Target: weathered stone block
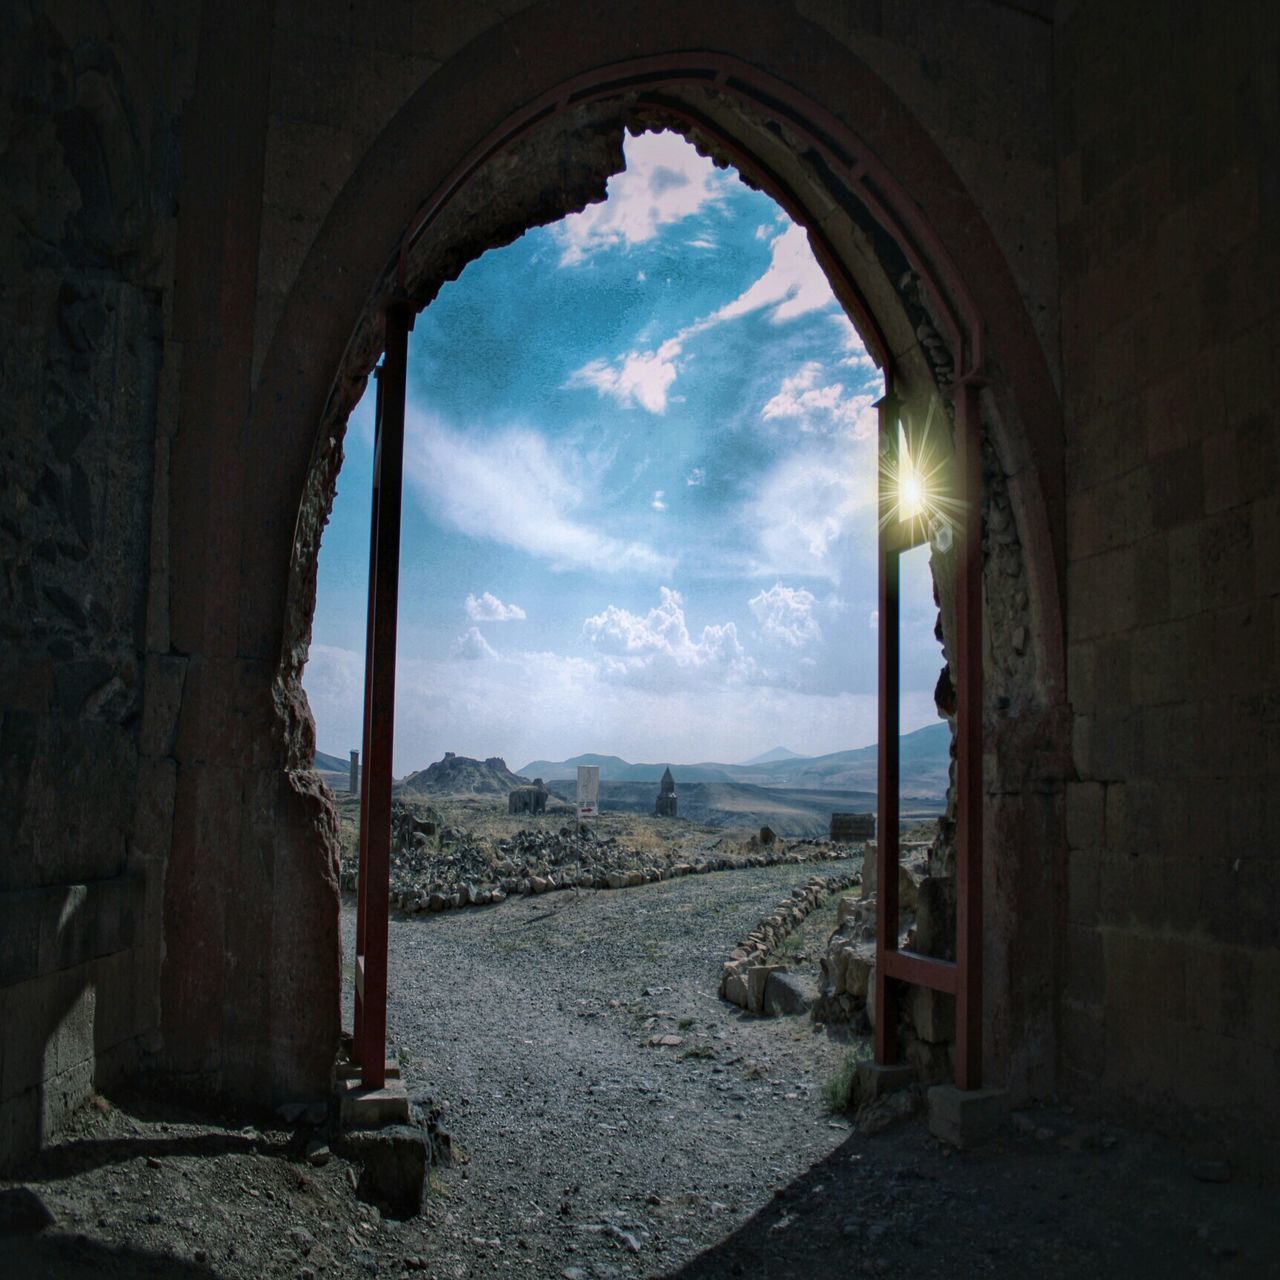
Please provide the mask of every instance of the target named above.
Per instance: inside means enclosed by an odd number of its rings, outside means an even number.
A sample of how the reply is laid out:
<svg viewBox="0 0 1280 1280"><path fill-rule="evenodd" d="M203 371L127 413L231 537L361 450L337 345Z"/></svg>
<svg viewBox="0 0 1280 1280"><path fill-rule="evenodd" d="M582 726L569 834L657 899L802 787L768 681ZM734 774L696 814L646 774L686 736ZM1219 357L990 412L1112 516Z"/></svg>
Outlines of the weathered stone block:
<svg viewBox="0 0 1280 1280"><path fill-rule="evenodd" d="M748 1007L748 985L746 977L739 973L734 972L725 976L722 985L722 991L724 999L744 1009Z"/></svg>
<svg viewBox="0 0 1280 1280"><path fill-rule="evenodd" d="M763 1013L772 1016L788 1016L806 1013L812 1005L818 994L811 980L799 974L776 969L767 978L763 1000Z"/></svg>
<svg viewBox="0 0 1280 1280"><path fill-rule="evenodd" d="M933 1044L947 1043L955 1038L954 1010L955 1006L954 997L928 988L913 986L909 988L908 1004L909 1016L917 1034L921 1040Z"/></svg>
<svg viewBox="0 0 1280 1280"><path fill-rule="evenodd" d="M764 996L769 976L773 972L782 966L775 965L755 965L748 969L747 974L748 998L747 1007L749 1012L759 1014L763 1012Z"/></svg>
<svg viewBox="0 0 1280 1280"><path fill-rule="evenodd" d="M980 1144L991 1136L1009 1115L1008 1097L1004 1090L962 1090L953 1085L937 1085L927 1091L929 1131L940 1139L960 1148L969 1148Z"/></svg>
<svg viewBox="0 0 1280 1280"><path fill-rule="evenodd" d="M430 1156L430 1138L425 1130L406 1124L398 1124L376 1130L358 1130L342 1134L335 1144L342 1157L360 1162L363 1170L356 1189L359 1197L367 1202L386 1207L391 1217L402 1219L415 1216L420 1212L427 1168Z"/></svg>

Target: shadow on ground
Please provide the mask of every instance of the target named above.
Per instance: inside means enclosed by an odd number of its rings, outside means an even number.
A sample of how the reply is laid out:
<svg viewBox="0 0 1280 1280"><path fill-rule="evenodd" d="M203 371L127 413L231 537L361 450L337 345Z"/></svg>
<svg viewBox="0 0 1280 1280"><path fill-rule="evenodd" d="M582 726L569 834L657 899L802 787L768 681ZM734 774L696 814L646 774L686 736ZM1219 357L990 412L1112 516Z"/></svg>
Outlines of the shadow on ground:
<svg viewBox="0 0 1280 1280"><path fill-rule="evenodd" d="M205 1265L150 1251L126 1246L114 1247L79 1237L53 1235L29 1237L0 1237L0 1275L18 1280L122 1280L126 1277L158 1277L164 1280L217 1280L218 1273Z"/></svg>
<svg viewBox="0 0 1280 1280"><path fill-rule="evenodd" d="M669 1280L714 1280L742 1276L757 1280L839 1280L858 1275L909 1275L915 1280L986 1277L1151 1275L1193 1277L1239 1274L1280 1277L1280 1221L1275 1188L1244 1180L1200 1181L1195 1171L1201 1165L1171 1144L1148 1135L1093 1126L1061 1134L1062 1126L1024 1133L1008 1132L975 1152L955 1152L931 1139L920 1118L873 1136L853 1135L821 1161L775 1193L773 1199L726 1238L668 1275Z"/></svg>

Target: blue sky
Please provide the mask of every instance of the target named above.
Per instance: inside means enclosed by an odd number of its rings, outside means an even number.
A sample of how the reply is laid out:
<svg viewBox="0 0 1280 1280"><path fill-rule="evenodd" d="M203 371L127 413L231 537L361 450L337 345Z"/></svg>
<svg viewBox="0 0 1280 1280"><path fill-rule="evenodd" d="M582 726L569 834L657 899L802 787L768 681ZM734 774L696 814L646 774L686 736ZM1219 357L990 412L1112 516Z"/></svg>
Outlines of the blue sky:
<svg viewBox="0 0 1280 1280"><path fill-rule="evenodd" d="M627 139L627 170L610 181L608 200L479 258L418 317L410 345L395 760L397 774L422 767L448 750L474 756L503 755L509 765L594 751L653 761L743 760L779 744L812 755L875 741L875 409L883 382L810 253L805 235L772 201L667 132ZM322 750L342 755L359 743L373 426L371 390L352 416L334 510L322 543L313 645L304 678ZM940 666L925 550L904 562L902 711L905 731L935 721L931 692Z"/></svg>

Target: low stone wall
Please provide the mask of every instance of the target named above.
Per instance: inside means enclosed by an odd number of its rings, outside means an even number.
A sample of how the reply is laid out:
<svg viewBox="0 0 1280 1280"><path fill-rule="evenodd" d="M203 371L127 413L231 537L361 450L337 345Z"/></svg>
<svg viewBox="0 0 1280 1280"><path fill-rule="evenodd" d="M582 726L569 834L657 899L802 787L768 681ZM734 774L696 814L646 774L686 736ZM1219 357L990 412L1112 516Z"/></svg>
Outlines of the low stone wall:
<svg viewBox="0 0 1280 1280"><path fill-rule="evenodd" d="M766 963L768 958L820 902L832 893L839 892L860 882L860 873L856 872L847 876L831 878L815 876L788 897L737 946L723 966L720 993L722 998L752 1013L762 1014L770 1011L768 991L772 974L786 972L786 966ZM779 1008L788 1006L793 1002L780 997Z"/></svg>
<svg viewBox="0 0 1280 1280"><path fill-rule="evenodd" d="M844 860L858 855L849 849L808 843L801 849L774 846L767 851L735 858L719 857L661 864L628 865L627 849L608 850L603 844L590 851L580 848L575 837L564 835L558 838L563 863L550 865L546 859L519 864L510 852L492 868L497 875L460 881L435 880L422 886L390 887L391 905L407 913L438 912L472 906L493 906L512 896L524 896L570 889L617 890L697 874L779 865L802 865L816 861ZM343 892L354 892L357 884L355 868L349 867L342 872Z"/></svg>

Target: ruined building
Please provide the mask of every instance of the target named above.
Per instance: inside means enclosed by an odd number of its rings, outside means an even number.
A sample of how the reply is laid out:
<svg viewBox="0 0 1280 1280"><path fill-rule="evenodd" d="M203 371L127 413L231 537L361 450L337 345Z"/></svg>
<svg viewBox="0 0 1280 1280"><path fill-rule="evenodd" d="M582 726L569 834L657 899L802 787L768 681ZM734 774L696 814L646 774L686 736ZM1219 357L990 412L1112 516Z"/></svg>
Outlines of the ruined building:
<svg viewBox="0 0 1280 1280"><path fill-rule="evenodd" d="M1280 487L1277 483L1280 321L1280 7L1257 0L903 0L663 0L597 6L562 0L130 5L31 0L0 15L0 363L0 1158L8 1162L41 1143L88 1094L135 1073L176 1077L233 1104L325 1096L341 1026L336 813L313 771L313 726L303 693L320 533L333 495L347 416L381 355L389 306L412 313L481 252L603 196L627 127L674 127L757 183L805 226L836 292L907 405L970 396L981 421L985 690L982 721L982 1077L1018 1098L1058 1095L1274 1142L1280 1131L1280 945L1277 883L1280 819Z"/></svg>
<svg viewBox="0 0 1280 1280"><path fill-rule="evenodd" d="M678 800L675 783L669 767L666 767L660 781L660 788L655 804L655 815L663 817L677 817Z"/></svg>

